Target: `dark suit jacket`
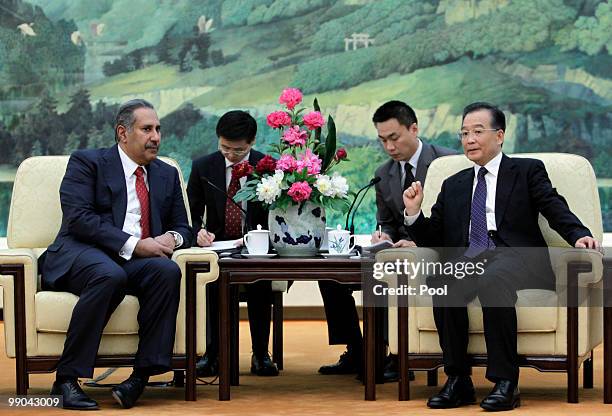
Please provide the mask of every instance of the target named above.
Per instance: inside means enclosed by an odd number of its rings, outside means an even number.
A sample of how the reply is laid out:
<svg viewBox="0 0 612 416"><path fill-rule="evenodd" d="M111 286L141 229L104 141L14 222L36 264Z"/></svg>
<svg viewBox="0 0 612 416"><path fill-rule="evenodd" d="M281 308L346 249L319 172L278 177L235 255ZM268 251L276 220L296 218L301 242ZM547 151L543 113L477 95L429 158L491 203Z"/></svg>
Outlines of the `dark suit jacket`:
<svg viewBox="0 0 612 416"><path fill-rule="evenodd" d="M589 231L570 210L564 198L553 188L543 163L539 160L526 158L510 158L503 154L498 174L495 203L496 231L495 239L498 246L534 248L521 251L522 261L534 277L547 284L539 287L552 288L554 277L546 249L537 250L547 246L538 224L538 217L540 213L547 219L551 227L557 231L572 247L579 238L591 235ZM469 244L469 229L474 169L468 168L457 173L444 181L436 202L432 208L431 215L428 219L422 213L413 225L408 228L416 243L420 246L452 248L445 251L444 258L449 259L456 258L462 255Z"/></svg>
<svg viewBox="0 0 612 416"><path fill-rule="evenodd" d="M218 151L211 154L204 156L193 161L191 173L189 178L187 190L192 220L194 235L202 228L202 218L206 212L206 221L205 228L215 234L215 240L226 240L225 231L225 216L226 196L206 183L205 178L221 189L226 191L226 176L225 157ZM268 211L261 203L250 201L247 205L247 212L246 223L248 229L255 229L259 223L266 230ZM265 154L252 149L249 158L249 163L254 166ZM195 237L193 243L197 245Z"/></svg>
<svg viewBox="0 0 612 416"><path fill-rule="evenodd" d="M123 170L117 145L110 148L90 150L78 150L71 155L60 188L60 198L63 214L61 228L55 240L48 249L42 266L44 283L53 288L57 279L65 275L70 269L76 257L87 248L96 247L106 252L117 261L123 261L117 254L131 235L122 231L127 207L127 192ZM177 169L159 160L154 160L146 168L149 187L151 232L151 236L157 236L171 230L181 234L184 241L182 247L191 247L192 232L189 226Z"/></svg>
<svg viewBox="0 0 612 416"><path fill-rule="evenodd" d="M402 187L400 169L400 163L391 159L377 168L375 175L382 179L376 186L377 222L382 227L382 231L388 234L394 242L403 239L412 240L404 223L403 212L404 206L402 198ZM418 162L416 172L416 179L424 185L426 176L429 166L433 160L439 157L458 153L451 149L429 144L422 141L423 147Z"/></svg>

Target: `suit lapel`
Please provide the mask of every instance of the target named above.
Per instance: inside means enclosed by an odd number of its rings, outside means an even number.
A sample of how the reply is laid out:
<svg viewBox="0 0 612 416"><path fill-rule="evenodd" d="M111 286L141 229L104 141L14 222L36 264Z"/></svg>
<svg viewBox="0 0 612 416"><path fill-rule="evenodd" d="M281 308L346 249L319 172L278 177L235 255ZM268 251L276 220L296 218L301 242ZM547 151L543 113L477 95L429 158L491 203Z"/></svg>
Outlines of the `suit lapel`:
<svg viewBox="0 0 612 416"><path fill-rule="evenodd" d="M210 181L222 190L226 190L225 160L221 153L217 152L213 160L213 165L210 171ZM217 212L217 218L224 219L225 215L225 196L211 188Z"/></svg>
<svg viewBox="0 0 612 416"><path fill-rule="evenodd" d="M393 161L390 165L388 172L389 178L389 182L390 192L397 209L397 212L401 212L404 207L402 195L403 194L402 190L401 177L399 170L400 166L399 162Z"/></svg>
<svg viewBox="0 0 612 416"><path fill-rule="evenodd" d="M495 208L496 225L499 227L501 223L511 194L517 177L518 172L515 165L512 160L504 154L500 163L498 174L496 189Z"/></svg>
<svg viewBox="0 0 612 416"><path fill-rule="evenodd" d="M119 154L117 144L109 149L106 150L103 156L103 174L106 182L111 191L112 198L110 199L113 201L112 208L113 219L115 226L122 228L124 223L127 207L127 191L122 163Z"/></svg>
<svg viewBox="0 0 612 416"><path fill-rule="evenodd" d="M416 174L416 180L421 182L424 187L425 180L429 165L430 165L434 158L432 146L424 142L422 142L423 146L417 163Z"/></svg>
<svg viewBox="0 0 612 416"><path fill-rule="evenodd" d="M455 211L459 220L461 232L461 240L466 246L469 239L469 226L471 214L471 208L472 190L474 178L474 168L469 168L460 173L457 181L457 185L451 188L456 194L450 200L456 202L456 206L447 208Z"/></svg>
<svg viewBox="0 0 612 416"><path fill-rule="evenodd" d="M151 236L157 236L162 234L161 208L166 192L167 178L161 171L158 161L152 161L147 167L147 177L149 188L150 216Z"/></svg>

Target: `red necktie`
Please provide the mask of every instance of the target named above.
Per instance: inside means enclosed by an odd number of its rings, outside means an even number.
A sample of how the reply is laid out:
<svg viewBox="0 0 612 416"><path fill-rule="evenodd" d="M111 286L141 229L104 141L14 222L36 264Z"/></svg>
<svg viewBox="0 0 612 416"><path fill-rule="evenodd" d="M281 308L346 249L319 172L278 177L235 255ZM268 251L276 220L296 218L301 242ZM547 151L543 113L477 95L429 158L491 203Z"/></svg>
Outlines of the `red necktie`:
<svg viewBox="0 0 612 416"><path fill-rule="evenodd" d="M138 199L140 203L141 209L141 216L140 220L141 230L141 239L145 239L150 237L150 220L149 197L149 193L146 186L144 179L144 170L142 167L138 167L135 172L136 178L136 184L135 186Z"/></svg>
<svg viewBox="0 0 612 416"><path fill-rule="evenodd" d="M234 239L242 237L241 226L242 224L241 211L236 204L232 203L229 198L233 198L241 187L239 179L232 174L232 178L227 191L228 197L225 207L225 234L228 239Z"/></svg>

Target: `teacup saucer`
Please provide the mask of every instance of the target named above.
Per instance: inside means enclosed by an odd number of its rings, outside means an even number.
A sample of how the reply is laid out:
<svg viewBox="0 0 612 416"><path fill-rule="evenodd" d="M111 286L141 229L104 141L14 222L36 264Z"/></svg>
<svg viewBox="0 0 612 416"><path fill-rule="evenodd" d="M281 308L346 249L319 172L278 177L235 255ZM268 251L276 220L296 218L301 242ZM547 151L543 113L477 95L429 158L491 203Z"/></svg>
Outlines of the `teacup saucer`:
<svg viewBox="0 0 612 416"><path fill-rule="evenodd" d="M245 253L241 255L248 258L269 258L277 256L277 253L263 254L253 254Z"/></svg>

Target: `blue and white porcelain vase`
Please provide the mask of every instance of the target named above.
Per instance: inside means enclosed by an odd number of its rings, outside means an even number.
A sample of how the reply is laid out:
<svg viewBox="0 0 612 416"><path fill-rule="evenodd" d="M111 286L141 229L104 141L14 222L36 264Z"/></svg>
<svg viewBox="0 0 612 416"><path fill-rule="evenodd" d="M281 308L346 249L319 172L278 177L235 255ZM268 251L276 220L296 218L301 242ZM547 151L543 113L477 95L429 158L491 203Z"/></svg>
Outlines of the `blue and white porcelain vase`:
<svg viewBox="0 0 612 416"><path fill-rule="evenodd" d="M270 237L272 245L280 256L289 257L304 257L313 256L317 254L321 245L324 234L326 230L326 221L324 208L310 201L306 201L298 205L291 205L284 209L274 209L269 211L268 220L268 224L270 231Z"/></svg>

